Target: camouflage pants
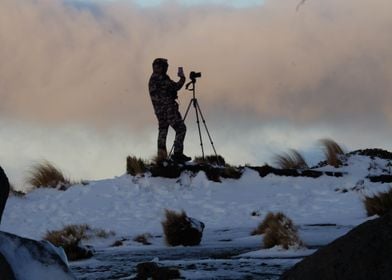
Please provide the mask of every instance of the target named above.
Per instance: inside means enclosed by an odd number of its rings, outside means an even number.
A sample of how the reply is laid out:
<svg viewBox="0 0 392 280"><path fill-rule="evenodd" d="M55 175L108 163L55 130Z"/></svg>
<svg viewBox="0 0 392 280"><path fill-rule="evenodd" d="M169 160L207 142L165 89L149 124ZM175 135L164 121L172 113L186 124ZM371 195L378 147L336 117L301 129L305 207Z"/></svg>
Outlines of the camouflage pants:
<svg viewBox="0 0 392 280"><path fill-rule="evenodd" d="M183 145L186 133L186 127L183 120L179 110L177 102L174 102L170 104L166 104L163 106L154 106L159 125L158 142L158 150L162 149L166 150L166 142L169 126L170 126L174 129L176 133L174 143L174 153L183 153Z"/></svg>

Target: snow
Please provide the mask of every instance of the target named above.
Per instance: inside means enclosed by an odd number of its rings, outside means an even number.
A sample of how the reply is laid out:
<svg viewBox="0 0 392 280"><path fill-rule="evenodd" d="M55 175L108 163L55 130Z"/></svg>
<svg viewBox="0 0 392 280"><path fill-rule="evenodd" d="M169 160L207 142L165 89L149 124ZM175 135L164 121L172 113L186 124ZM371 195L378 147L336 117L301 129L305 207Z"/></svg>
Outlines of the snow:
<svg viewBox="0 0 392 280"><path fill-rule="evenodd" d="M186 171L177 179L154 178L149 175L135 177L124 175L111 179L92 181L87 185L76 185L64 192L51 189L37 189L23 197L10 197L7 203L0 229L40 241L48 230L57 230L68 224L87 224L92 227L115 231L117 237L132 237L147 232L155 236L162 236L161 222L164 218L165 209L180 211L184 210L187 215L205 223L204 235L201 246L207 247L211 244L218 245L216 232L228 232L227 236L220 235L219 239L227 239L238 244L248 244L254 246L254 252L241 256L257 258L266 255L274 255L291 254L275 249L261 250L261 236L248 236L269 211L280 211L287 215L299 228L299 233L305 244L311 247L324 245L349 231L353 227L367 220L365 209L362 201L364 196L390 189L390 184L372 183L366 178L369 174L374 175L384 174L388 161L377 158L371 159L365 156L354 155L348 158L347 165L340 168L325 166L316 170L325 171L337 171L346 173L343 177L330 177L325 175L318 178L288 177L271 175L261 178L256 171L246 168L240 180L224 179L222 183L209 181L203 172L193 175ZM156 239L152 246L165 247L162 239ZM290 250L292 254L301 255L311 254L312 250L294 252ZM97 240L94 245L109 246L106 242ZM129 243L132 248L137 248L141 244ZM354 186L361 186L354 190Z"/></svg>
<svg viewBox="0 0 392 280"><path fill-rule="evenodd" d="M239 255L240 258L285 258L302 257L307 256L315 252L316 251L315 249L297 248L293 248L293 250L286 250L282 248L279 246L275 246L275 247L268 249L264 249L250 252Z"/></svg>

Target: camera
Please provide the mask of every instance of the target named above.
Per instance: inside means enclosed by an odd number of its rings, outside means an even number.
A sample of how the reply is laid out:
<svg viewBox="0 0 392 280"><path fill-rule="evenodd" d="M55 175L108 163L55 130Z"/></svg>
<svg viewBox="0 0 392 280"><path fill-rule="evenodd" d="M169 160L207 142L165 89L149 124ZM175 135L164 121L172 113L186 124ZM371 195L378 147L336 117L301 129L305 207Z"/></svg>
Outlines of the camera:
<svg viewBox="0 0 392 280"><path fill-rule="evenodd" d="M195 80L196 78L200 78L201 76L201 72L196 72L192 71L192 73L191 71L189 77L191 80Z"/></svg>

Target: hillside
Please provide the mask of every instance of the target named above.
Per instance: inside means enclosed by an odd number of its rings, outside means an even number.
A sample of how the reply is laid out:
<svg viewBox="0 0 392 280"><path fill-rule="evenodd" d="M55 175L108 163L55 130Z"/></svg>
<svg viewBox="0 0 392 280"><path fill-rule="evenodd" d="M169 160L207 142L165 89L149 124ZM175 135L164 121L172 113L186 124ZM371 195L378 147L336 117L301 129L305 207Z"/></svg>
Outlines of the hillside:
<svg viewBox="0 0 392 280"><path fill-rule="evenodd" d="M340 177L324 175L316 178L297 176L279 176L272 174L263 177L254 169L244 167L240 179L221 179L221 183L208 180L204 172L195 173L184 171L179 178L168 178L154 177L149 173L137 176L124 175L110 179L89 182L72 186L66 191L44 188L37 189L21 197L10 196L4 214L1 230L38 240L42 238L48 230L56 230L70 224L87 224L92 227L116 232L107 239L95 239L84 242L102 250L143 250L149 246L145 247L132 240L135 236L145 233L150 233L153 248L164 248L161 223L164 218L164 209L183 210L190 216L202 221L205 225L205 232L200 248L209 248L218 244L222 247L227 246L221 242L224 238L232 246L247 244L248 257L258 258L277 254L276 250L261 250L262 236L250 236L250 232L259 224L267 213L280 211L290 217L299 228L300 237L308 248L322 246L368 219L363 202L364 195L370 195L390 189L390 185L382 182L371 182L368 176L389 175L389 160L357 152L348 155L344 165L338 168L323 164L312 171L342 173ZM124 245L118 249L108 248L117 239L124 239ZM295 251L290 252L295 255Z"/></svg>

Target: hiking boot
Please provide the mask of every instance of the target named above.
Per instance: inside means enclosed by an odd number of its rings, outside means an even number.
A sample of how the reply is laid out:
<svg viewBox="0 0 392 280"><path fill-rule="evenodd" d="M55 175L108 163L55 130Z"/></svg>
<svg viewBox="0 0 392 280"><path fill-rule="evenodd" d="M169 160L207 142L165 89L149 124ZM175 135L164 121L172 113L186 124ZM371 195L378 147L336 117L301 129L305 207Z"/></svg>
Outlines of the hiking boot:
<svg viewBox="0 0 392 280"><path fill-rule="evenodd" d="M167 154L167 150L165 149L158 149L157 160L157 162L161 162L167 159L168 155Z"/></svg>
<svg viewBox="0 0 392 280"><path fill-rule="evenodd" d="M185 155L182 153L174 153L171 157L172 160L176 162L184 163L191 160L191 157L189 157Z"/></svg>

